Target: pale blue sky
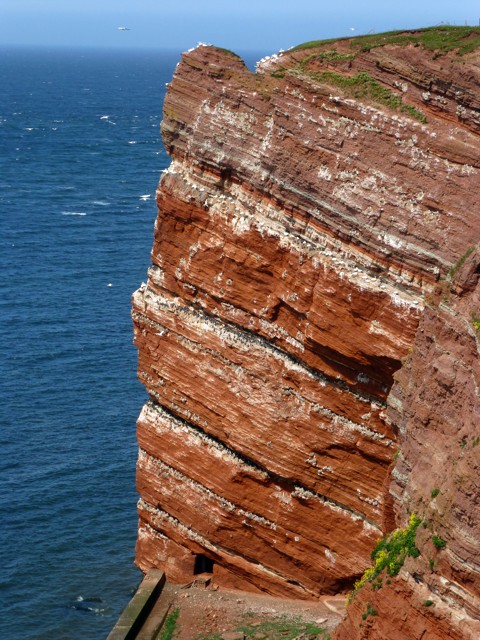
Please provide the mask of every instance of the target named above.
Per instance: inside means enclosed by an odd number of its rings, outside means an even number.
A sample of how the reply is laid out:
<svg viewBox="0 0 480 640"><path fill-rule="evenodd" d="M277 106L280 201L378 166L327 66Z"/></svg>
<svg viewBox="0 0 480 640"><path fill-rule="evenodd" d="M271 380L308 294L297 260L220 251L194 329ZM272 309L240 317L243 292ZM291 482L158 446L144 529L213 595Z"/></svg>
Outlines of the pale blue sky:
<svg viewBox="0 0 480 640"><path fill-rule="evenodd" d="M239 51L252 50L274 51L314 39L335 37L397 29L436 25L442 23L479 25L480 7L478 0L381 0L331 0L325 2L315 0L0 0L0 44L130 47L145 47L187 49L202 41ZM131 31L118 31L117 26L128 26Z"/></svg>

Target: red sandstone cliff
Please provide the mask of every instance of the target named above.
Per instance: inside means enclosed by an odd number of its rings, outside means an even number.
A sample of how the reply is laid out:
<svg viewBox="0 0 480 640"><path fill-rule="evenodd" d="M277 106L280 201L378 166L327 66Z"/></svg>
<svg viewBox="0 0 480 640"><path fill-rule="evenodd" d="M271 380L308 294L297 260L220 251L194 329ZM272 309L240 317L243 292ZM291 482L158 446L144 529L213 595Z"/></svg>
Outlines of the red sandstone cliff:
<svg viewBox="0 0 480 640"><path fill-rule="evenodd" d="M389 579L385 571L380 590L370 581L354 596L347 619L334 636L336 640L350 640L358 638L402 640L412 638L477 640L480 636L480 364L479 358L480 325L480 245L462 266L451 288L444 285L428 303L420 323L411 352L402 368L395 376L395 382L388 399L388 418L398 432L399 454L389 490L394 504L397 525L403 526L413 512L423 519L416 536L416 545L420 552L418 558L408 558L398 576Z"/></svg>
<svg viewBox="0 0 480 640"><path fill-rule="evenodd" d="M135 341L139 349L139 375L151 397L138 419L139 531L136 562L143 570L159 565L173 581L191 581L197 556L210 559L216 583L308 598L348 589L370 563L370 552L381 535L403 523L409 512L431 509L431 529L457 541L441 552L436 569L416 582L403 572L390 588L390 603L398 595L406 605L399 615L410 616L408 588L417 597L420 587L443 594L444 607L468 606L467 619L479 611L474 588L463 598L450 595L453 573L470 561L468 581L479 579L471 533L478 527L478 488L471 464L480 448L460 447L462 483L444 489L440 481L446 459L438 421L424 429L430 407L441 407L433 390L430 354L421 344L422 332L440 331L445 318L457 317L457 335L467 327L467 316L478 302L470 288L468 310L458 311L455 296L450 311L424 304L453 263L480 237L476 200L478 188L479 54L436 53L415 42L379 43L367 50L348 40L283 54L263 62L255 75L234 54L203 45L183 56L167 93L162 126L163 141L173 163L160 180L155 238L148 283L133 295ZM364 595L356 594L343 634L370 633L376 624L359 627L355 616ZM472 368L478 337L470 324L468 353L461 355ZM424 447L435 460L427 487L423 485ZM390 418L386 420L386 402L394 374L411 351L390 397ZM414 399L419 379L429 372L422 404ZM462 439L476 438L472 427L457 424ZM398 437L401 450L388 492ZM477 393L473 377L468 390L458 379L464 394ZM441 490L433 503L427 499L433 487ZM456 499L463 508L446 518ZM443 445L433 454L428 437ZM461 537L462 512L470 523ZM434 619L439 607L431 607L427 617ZM404 631L402 638L422 637ZM441 508L442 526L434 519Z"/></svg>

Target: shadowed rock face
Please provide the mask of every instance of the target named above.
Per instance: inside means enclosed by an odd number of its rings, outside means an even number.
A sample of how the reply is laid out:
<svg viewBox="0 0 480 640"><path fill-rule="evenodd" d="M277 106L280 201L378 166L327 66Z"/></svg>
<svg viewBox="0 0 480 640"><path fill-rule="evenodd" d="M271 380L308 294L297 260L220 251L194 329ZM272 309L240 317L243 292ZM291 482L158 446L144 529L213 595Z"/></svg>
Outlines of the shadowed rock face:
<svg viewBox="0 0 480 640"><path fill-rule="evenodd" d="M437 281L480 235L475 205L478 182L478 106L473 88L479 76L473 53L458 61L452 53L437 60L421 48L388 46L349 56L347 41L313 50L290 52L263 62L253 75L234 54L203 45L183 56L167 93L161 134L173 162L161 179L157 194L158 210L149 280L133 296L134 339L139 351L139 375L150 396L138 420L139 457L137 479L140 496L137 562L141 568L162 567L171 581L190 582L199 553L214 561L214 580L219 584L306 598L347 590L368 565L375 541L409 510L393 503L387 491L399 428L394 420L386 421L386 400L396 371L413 346L426 295L431 295ZM362 72L403 99L411 111L357 97L338 85L338 76L350 77ZM311 56L336 46L338 55ZM328 82L317 74L326 70L336 73Z"/></svg>
<svg viewBox="0 0 480 640"><path fill-rule="evenodd" d="M409 558L397 577L387 584L384 576L382 590L374 591L369 583L358 592L348 610L348 617L335 635L335 640L348 640L358 638L402 640L406 638L462 639L475 640L480 637L480 412L479 312L480 307L480 249L479 245L467 259L451 288L443 287L429 303L421 320L411 352L404 366L395 376L395 382L388 399L388 418L398 431L400 450L389 490L398 524L403 526L413 511L423 520L415 540L420 553L419 558ZM378 615L361 620L368 604Z"/></svg>

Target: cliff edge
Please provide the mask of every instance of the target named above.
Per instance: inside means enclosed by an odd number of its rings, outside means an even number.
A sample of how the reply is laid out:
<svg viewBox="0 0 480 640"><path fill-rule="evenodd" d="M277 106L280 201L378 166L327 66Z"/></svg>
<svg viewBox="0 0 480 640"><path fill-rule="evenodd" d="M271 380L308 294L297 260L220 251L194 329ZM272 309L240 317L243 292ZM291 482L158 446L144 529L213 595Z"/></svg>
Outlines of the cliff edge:
<svg viewBox="0 0 480 640"><path fill-rule="evenodd" d="M411 600L435 592L435 605L415 605L416 620L446 620L463 634L478 614L478 479L478 452L474 422L478 414L478 253L472 249L480 240L477 206L480 119L478 29L443 28L303 45L260 62L253 74L234 53L204 45L184 54L166 94L162 137L173 162L162 176L157 194L158 211L149 280L133 296L134 339L139 351L138 373L150 396L138 420L139 457L136 476L140 495L137 564L144 570L160 566L172 581L189 582L196 573L210 571L216 584L309 599L349 590L368 567L377 541L407 523L414 513L424 523L416 528L420 556L409 558L388 584L371 592L405 617L402 639L423 637L410 630ZM373 634L384 609L368 595L373 583L366 581L352 599L342 637L387 637ZM427 557L434 535L447 543ZM452 621L446 614L458 605L465 615ZM366 603L378 613L361 621ZM451 387L442 395L442 374Z"/></svg>
<svg viewBox="0 0 480 640"><path fill-rule="evenodd" d="M358 638L402 640L412 638L475 640L480 637L480 510L479 506L480 448L479 346L480 334L480 245L470 248L453 268L447 281L441 284L426 306L410 353L403 366L395 375L395 381L388 399L388 418L398 434L399 451L389 490L395 513L396 531L379 544L387 557L382 561L382 549L374 552L374 563L362 586L353 593L347 619L334 636L335 640L349 640ZM409 521L417 524L411 542L396 543Z"/></svg>

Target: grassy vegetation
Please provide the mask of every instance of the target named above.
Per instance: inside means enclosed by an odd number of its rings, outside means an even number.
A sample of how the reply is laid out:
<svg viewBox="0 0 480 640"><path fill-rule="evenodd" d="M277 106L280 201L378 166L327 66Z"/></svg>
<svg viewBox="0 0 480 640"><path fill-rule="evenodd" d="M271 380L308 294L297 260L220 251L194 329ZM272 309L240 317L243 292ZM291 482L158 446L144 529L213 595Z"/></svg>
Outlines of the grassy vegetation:
<svg viewBox="0 0 480 640"><path fill-rule="evenodd" d="M172 640L175 630L178 617L180 612L179 608L175 608L167 617L161 631L160 640Z"/></svg>
<svg viewBox="0 0 480 640"><path fill-rule="evenodd" d="M355 54L350 54L340 53L334 49L316 53L315 53L305 57L301 62L302 66L304 66L313 60L319 60L323 62L329 62L346 61L351 60L355 58Z"/></svg>
<svg viewBox="0 0 480 640"><path fill-rule="evenodd" d="M238 59L241 59L241 57L237 54L234 52L228 49L220 47L215 46L215 50L216 49L224 53L226 53Z"/></svg>
<svg viewBox="0 0 480 640"><path fill-rule="evenodd" d="M394 31L355 37L351 39L350 44L351 48L361 51L367 51L371 49L388 45L405 46L411 44L418 45L439 54L454 50L460 55L473 51L480 46L480 27L441 25L443 26L432 27L411 31ZM303 50L323 46L342 39L327 39L307 42L294 47L293 51Z"/></svg>
<svg viewBox="0 0 480 640"><path fill-rule="evenodd" d="M303 635L316 635L323 634L325 640L330 640L325 628L318 627L316 624L304 622L298 618L291 618L283 616L277 619L253 624L245 624L238 627L239 631L243 631L247 639L264 637L270 640L292 640Z"/></svg>
<svg viewBox="0 0 480 640"><path fill-rule="evenodd" d="M403 103L401 97L397 95L392 91L375 80L371 75L366 72L361 72L349 77L330 71L311 73L310 76L317 81L340 88L345 93L357 99L367 99L371 101L388 107L393 110L410 116L422 122L426 122L426 118L424 114L413 106L408 104Z"/></svg>
<svg viewBox="0 0 480 640"><path fill-rule="evenodd" d="M362 615L362 620L366 620L369 616L376 616L378 615L378 611L374 609L370 603L367 603L365 612Z"/></svg>
<svg viewBox="0 0 480 640"><path fill-rule="evenodd" d="M461 55L475 50L480 44L480 28L476 27L461 27L444 25L446 26L431 27L412 32L404 32L400 31L381 34L364 36L352 41L352 46L358 46L361 51L367 51L373 48L381 47L387 45L405 46L410 44L419 45L433 52L441 54L456 49L458 54Z"/></svg>
<svg viewBox="0 0 480 640"><path fill-rule="evenodd" d="M297 617L282 616L272 620L265 620L261 622L248 622L252 615L248 613L244 615L244 623L237 627L237 631L244 632L246 640L255 640L258 638L265 640L293 640L297 638L305 638L309 637L322 638L322 640L330 640L330 636L325 628L320 627L313 623L305 622ZM213 633L206 636L202 635L197 636L194 640L222 640L222 635Z"/></svg>
<svg viewBox="0 0 480 640"><path fill-rule="evenodd" d="M477 447L480 443L480 436L476 436L472 435L471 438L471 448L473 448ZM462 450L466 448L468 444L468 438L464 437L460 440L459 441L459 445ZM478 320L478 328L476 328L474 323L474 328L476 331L480 331L480 317Z"/></svg>
<svg viewBox="0 0 480 640"><path fill-rule="evenodd" d="M455 276L461 267L474 250L474 246L470 246L466 251L457 261L450 269L448 272L448 279L453 280Z"/></svg>
<svg viewBox="0 0 480 640"><path fill-rule="evenodd" d="M296 51L305 50L337 42L348 38L330 38L332 39L318 40L305 42L294 47L289 51Z"/></svg>
<svg viewBox="0 0 480 640"><path fill-rule="evenodd" d="M404 528L397 529L387 536L379 541L376 546L371 555L373 561L373 565L365 571L361 579L355 583L354 588L349 597L349 601L352 600L356 592L368 582L375 583L375 588L381 588L379 575L385 570L388 576L396 576L403 565L407 557L418 557L421 553L415 545L416 531L421 522L420 518L413 512L409 519L408 525Z"/></svg>
<svg viewBox="0 0 480 640"><path fill-rule="evenodd" d="M480 331L480 315L479 317L476 313L472 312L471 317L471 319L472 325L475 331L478 332Z"/></svg>
<svg viewBox="0 0 480 640"><path fill-rule="evenodd" d="M388 45L403 46L412 45L421 47L433 53L434 57L453 50L460 55L473 51L480 46L480 27L462 27L444 25L409 31L394 31L378 34L372 34L351 38L320 40L307 42L294 47L292 51L307 51L312 48L323 49L307 55L291 69L282 68L272 71L273 77L282 78L289 74L300 76L306 74L315 81L340 88L345 94L361 100L369 100L425 123L427 116L413 105L404 103L400 94L383 85L366 72L360 72L350 77L327 70L322 72L312 70L310 63L316 60L334 65L354 59L359 53ZM337 51L335 45L342 40L348 40L348 44L343 45L343 51Z"/></svg>
<svg viewBox="0 0 480 640"><path fill-rule="evenodd" d="M436 549L440 550L445 548L447 543L444 539L436 535L435 535L433 536L432 537L432 542Z"/></svg>

